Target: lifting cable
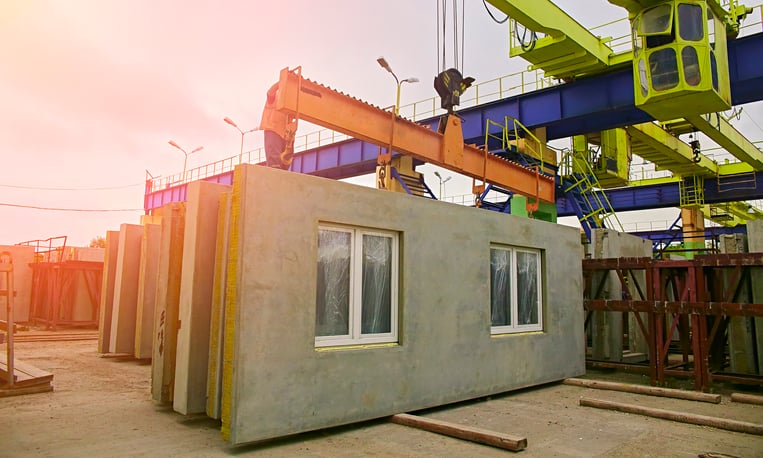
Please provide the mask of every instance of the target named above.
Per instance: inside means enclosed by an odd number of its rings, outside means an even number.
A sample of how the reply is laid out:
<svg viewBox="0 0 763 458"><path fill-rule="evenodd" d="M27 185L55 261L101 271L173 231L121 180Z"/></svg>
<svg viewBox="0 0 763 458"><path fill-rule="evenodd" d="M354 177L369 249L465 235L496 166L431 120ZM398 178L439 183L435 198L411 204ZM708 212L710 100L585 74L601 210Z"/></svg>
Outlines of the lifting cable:
<svg viewBox="0 0 763 458"><path fill-rule="evenodd" d="M460 31L459 28L459 19L458 4L459 0L452 0L452 26L453 62L452 67L457 69L463 73L465 38L464 40L465 18L465 1L461 0L461 12ZM437 22L436 26L437 32L437 73L441 72L448 68L446 60L446 51L448 46L447 42L448 0L436 1L437 9Z"/></svg>

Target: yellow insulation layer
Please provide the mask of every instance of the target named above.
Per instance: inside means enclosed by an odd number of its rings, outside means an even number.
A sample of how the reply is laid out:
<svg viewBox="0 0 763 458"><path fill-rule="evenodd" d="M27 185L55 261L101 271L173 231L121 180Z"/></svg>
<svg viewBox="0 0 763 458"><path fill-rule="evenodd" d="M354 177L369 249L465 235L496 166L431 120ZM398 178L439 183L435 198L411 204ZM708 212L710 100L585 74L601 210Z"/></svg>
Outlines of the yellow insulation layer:
<svg viewBox="0 0 763 458"><path fill-rule="evenodd" d="M233 362L235 354L235 332L237 291L239 272L240 243L241 239L240 228L242 224L241 220L245 167L239 165L234 172L230 216L228 244L228 259L227 270L224 319L225 323L223 349L223 373L221 414L222 426L221 430L223 439L229 442L231 433L231 418L233 379Z"/></svg>
<svg viewBox="0 0 763 458"><path fill-rule="evenodd" d="M225 269L224 263L226 258L225 253L227 249L226 238L227 223L226 218L230 192L221 194L218 218L218 225L216 239L216 255L214 272L213 292L210 331L210 353L208 369L207 398L207 415L213 418L218 418L217 408L218 392L218 378L219 358L221 319L221 310L224 306L224 297L221 293L226 286L223 285Z"/></svg>

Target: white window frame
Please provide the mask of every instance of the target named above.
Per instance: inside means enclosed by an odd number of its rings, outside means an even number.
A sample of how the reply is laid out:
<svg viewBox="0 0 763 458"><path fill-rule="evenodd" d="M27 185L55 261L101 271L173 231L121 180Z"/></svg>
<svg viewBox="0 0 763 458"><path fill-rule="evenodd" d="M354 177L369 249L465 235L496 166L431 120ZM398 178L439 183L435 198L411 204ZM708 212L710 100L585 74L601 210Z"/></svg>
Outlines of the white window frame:
<svg viewBox="0 0 763 458"><path fill-rule="evenodd" d="M508 251L511 255L510 267L511 266L510 278L511 290L511 323L508 325L492 326L492 296L488 304L491 329L491 335L497 335L517 333L522 332L543 331L543 303L544 291L542 279L543 263L543 258L541 250L529 248L525 248L503 245L491 244L490 251L495 250L499 250ZM517 253L529 253L537 256L538 264L537 274L538 296L537 306L538 318L538 323L522 325L517 324L519 315L518 310L518 276ZM488 281L492 283L492 273ZM492 288L487 289L492 292Z"/></svg>
<svg viewBox="0 0 763 458"><path fill-rule="evenodd" d="M322 223L318 226L318 231L323 230L351 233L350 266L350 301L348 314L349 330L348 335L326 336L315 336L315 347L324 347L388 343L398 343L398 332L399 236L398 232ZM390 333L362 334L362 295L363 239L365 235L391 238L390 316Z"/></svg>

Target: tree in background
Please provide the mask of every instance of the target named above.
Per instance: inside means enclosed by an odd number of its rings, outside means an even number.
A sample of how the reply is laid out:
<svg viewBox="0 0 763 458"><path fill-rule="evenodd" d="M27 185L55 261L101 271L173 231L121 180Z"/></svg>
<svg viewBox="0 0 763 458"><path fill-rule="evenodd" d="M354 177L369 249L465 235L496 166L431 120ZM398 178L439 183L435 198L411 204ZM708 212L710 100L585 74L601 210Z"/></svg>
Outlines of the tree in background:
<svg viewBox="0 0 763 458"><path fill-rule="evenodd" d="M90 240L89 247L93 247L104 248L106 247L106 241L105 237L101 236L98 236Z"/></svg>

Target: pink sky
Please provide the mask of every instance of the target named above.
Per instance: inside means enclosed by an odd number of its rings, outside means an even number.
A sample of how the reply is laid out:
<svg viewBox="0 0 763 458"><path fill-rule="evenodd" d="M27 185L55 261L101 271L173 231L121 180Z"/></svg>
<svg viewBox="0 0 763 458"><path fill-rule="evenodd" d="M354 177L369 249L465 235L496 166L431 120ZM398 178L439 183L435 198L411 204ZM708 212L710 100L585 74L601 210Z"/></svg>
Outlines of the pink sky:
<svg viewBox="0 0 763 458"><path fill-rule="evenodd" d="M385 56L400 77L418 76L422 83L404 86L403 103L434 97L431 81L437 70L436 25L436 0L348 1L207 1L133 0L129 1L73 0L68 2L35 0L3 0L0 9L0 203L46 207L86 209L141 209L145 171L164 176L182 171L183 154L166 143L171 139L189 151L201 145L205 149L189 158L189 168L238 154L240 134L221 120L228 115L244 130L258 125L265 94L281 68L302 65L305 76L380 106L394 104L394 80L376 64L376 57ZM70 244L82 245L125 222L137 223L142 211L100 213L48 211L0 206L0 245L67 234ZM493 23L478 0L466 6L465 73L483 81L525 68L526 62L508 58L507 27ZM595 17L575 0L557 1L584 25L593 26L625 15L624 11L598 0ZM246 150L261 145L262 133L256 132L246 136ZM748 136L753 140L763 139L763 132L752 126ZM112 188L104 190L46 190L41 188Z"/></svg>

